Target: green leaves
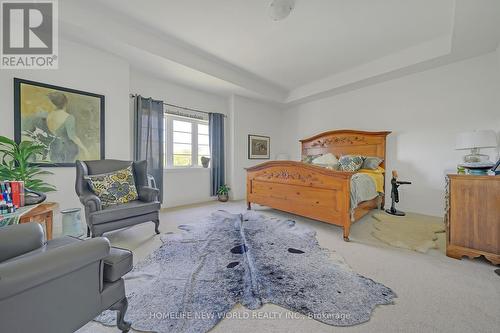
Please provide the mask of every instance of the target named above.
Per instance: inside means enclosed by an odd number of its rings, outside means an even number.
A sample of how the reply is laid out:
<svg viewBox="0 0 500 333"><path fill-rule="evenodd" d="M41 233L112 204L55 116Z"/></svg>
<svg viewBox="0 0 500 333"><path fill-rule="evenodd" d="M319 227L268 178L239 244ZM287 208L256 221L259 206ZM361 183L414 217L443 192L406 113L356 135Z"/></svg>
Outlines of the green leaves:
<svg viewBox="0 0 500 333"><path fill-rule="evenodd" d="M33 156L44 151L45 147L41 145L38 145L30 141L24 141L19 144L12 140L4 136L0 136L0 180L10 180L25 181L25 188L41 192L48 192L57 190L54 186L49 184L38 178L40 176L50 175L54 173L41 169L40 167L30 164L30 161Z"/></svg>
<svg viewBox="0 0 500 333"><path fill-rule="evenodd" d="M6 137L2 136L0 136L0 144L3 144L15 146L17 144L14 141Z"/></svg>
<svg viewBox="0 0 500 333"><path fill-rule="evenodd" d="M221 185L218 189L217 194L220 195L227 195L229 193L230 189L227 184L223 184L225 185Z"/></svg>

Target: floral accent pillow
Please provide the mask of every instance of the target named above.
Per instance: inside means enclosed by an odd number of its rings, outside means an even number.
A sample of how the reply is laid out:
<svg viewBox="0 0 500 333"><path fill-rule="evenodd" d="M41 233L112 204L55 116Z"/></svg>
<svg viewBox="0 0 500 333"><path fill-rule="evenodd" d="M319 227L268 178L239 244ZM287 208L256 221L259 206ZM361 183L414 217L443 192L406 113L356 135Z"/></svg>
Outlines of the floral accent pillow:
<svg viewBox="0 0 500 333"><path fill-rule="evenodd" d="M130 166L125 169L120 170L105 174L97 175L92 175L85 177L91 189L101 200L102 205L105 207L113 205L125 203L139 199L133 175L132 166Z"/></svg>
<svg viewBox="0 0 500 333"><path fill-rule="evenodd" d="M340 157L339 162L340 166L340 170L343 171L354 172L359 170L363 164L364 160L362 156L354 155L345 155Z"/></svg>

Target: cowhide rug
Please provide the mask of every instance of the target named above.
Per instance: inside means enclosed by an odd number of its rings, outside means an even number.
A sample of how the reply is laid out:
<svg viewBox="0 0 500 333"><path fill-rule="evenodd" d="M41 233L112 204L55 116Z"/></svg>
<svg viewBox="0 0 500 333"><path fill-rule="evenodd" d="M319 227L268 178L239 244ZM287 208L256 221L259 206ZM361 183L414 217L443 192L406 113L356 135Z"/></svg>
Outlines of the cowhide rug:
<svg viewBox="0 0 500 333"><path fill-rule="evenodd" d="M411 250L423 253L425 253L432 248L438 248L437 242L438 238L437 233L445 233L445 226L443 222L440 218L411 213L401 217L390 215L384 212L372 214L374 221L373 225L374 229L372 235L378 239L392 246Z"/></svg>
<svg viewBox="0 0 500 333"><path fill-rule="evenodd" d="M238 302L250 309L259 309L264 303L272 303L310 317L324 323L337 326L351 326L368 321L374 308L381 304L391 304L396 296L392 289L354 272L342 262L332 260L331 253L319 247L313 230L297 225L292 221L269 219L252 212L241 215L218 211L204 222L179 226L184 232L177 234L167 234L162 237L163 245L135 267L126 277L126 289L129 300L129 307L126 317L136 330L163 332L207 332L217 324ZM115 325L115 312L108 311L95 320L108 325Z"/></svg>

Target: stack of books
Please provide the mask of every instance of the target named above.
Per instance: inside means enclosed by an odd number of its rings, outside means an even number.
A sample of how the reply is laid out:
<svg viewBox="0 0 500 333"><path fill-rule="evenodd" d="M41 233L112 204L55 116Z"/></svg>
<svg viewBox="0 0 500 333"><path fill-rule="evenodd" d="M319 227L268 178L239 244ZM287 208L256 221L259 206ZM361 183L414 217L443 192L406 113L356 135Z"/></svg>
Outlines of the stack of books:
<svg viewBox="0 0 500 333"><path fill-rule="evenodd" d="M0 181L0 215L6 214L13 213L19 208L24 206L25 202L24 191L24 182L20 181Z"/></svg>

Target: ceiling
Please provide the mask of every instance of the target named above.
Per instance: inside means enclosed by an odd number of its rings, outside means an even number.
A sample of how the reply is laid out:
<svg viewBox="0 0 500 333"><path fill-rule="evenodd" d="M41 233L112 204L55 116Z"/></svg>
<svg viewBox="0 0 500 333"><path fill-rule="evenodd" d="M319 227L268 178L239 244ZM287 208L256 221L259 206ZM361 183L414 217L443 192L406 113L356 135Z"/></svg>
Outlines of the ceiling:
<svg viewBox="0 0 500 333"><path fill-rule="evenodd" d="M150 0L146 1L116 0L61 1L61 32L67 36L104 48L129 60L132 65L164 78L205 90L226 94L236 93L283 103L298 103L366 85L493 50L497 47L500 40L500 1L488 0L297 0L295 9L287 19L273 22L266 11L271 0Z"/></svg>
<svg viewBox="0 0 500 333"><path fill-rule="evenodd" d="M292 89L369 61L446 34L451 32L453 0L386 0L382 1L364 0L297 0L295 9L287 19L277 22L270 20L267 11L270 0L225 0L220 1L192 0L157 0L141 1L101 0L104 4L154 29L173 36L191 45L287 89Z"/></svg>

